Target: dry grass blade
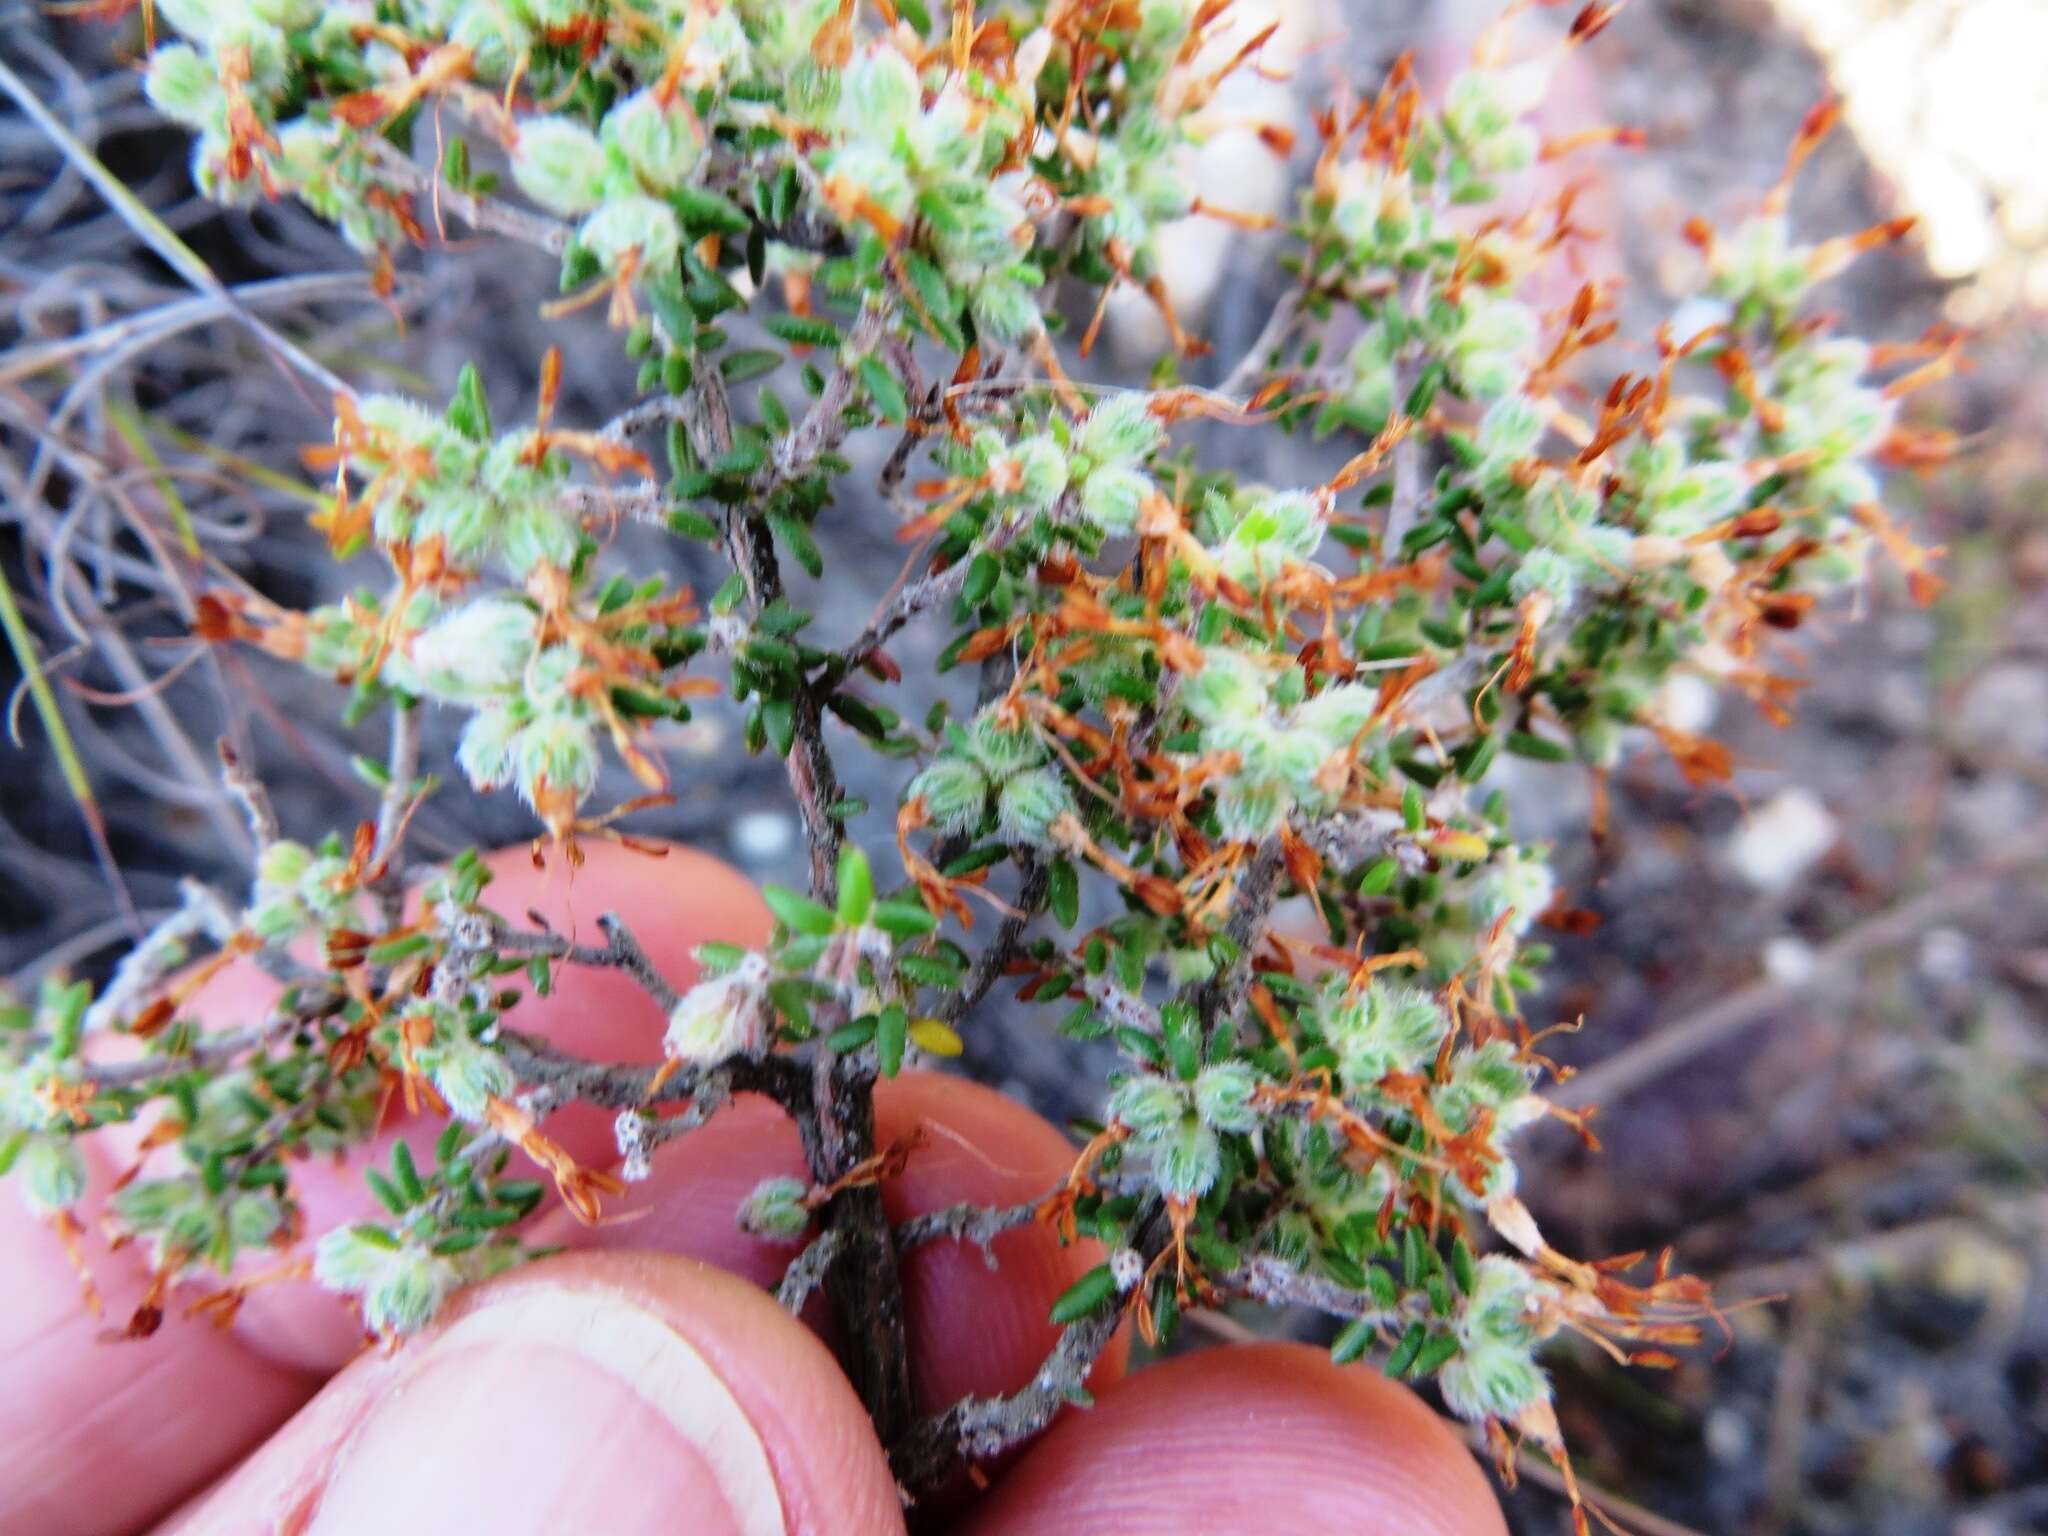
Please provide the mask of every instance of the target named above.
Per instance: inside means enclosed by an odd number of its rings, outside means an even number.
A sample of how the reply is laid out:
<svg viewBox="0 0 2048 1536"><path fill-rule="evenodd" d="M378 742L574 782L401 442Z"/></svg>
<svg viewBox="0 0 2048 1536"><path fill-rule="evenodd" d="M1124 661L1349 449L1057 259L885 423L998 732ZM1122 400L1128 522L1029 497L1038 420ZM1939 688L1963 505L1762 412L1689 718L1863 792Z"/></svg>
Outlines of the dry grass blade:
<svg viewBox="0 0 2048 1536"><path fill-rule="evenodd" d="M196 290L214 299L273 353L321 384L329 393L354 397L352 386L236 301L205 262L49 111L42 101L4 61L0 61L0 91L4 91L143 242Z"/></svg>
<svg viewBox="0 0 2048 1536"><path fill-rule="evenodd" d="M142 926L108 843L104 819L81 756L61 712L38 649L5 571L0 569L0 626L23 676L23 683L49 738L67 789L78 809L100 863L130 931L139 934Z"/></svg>

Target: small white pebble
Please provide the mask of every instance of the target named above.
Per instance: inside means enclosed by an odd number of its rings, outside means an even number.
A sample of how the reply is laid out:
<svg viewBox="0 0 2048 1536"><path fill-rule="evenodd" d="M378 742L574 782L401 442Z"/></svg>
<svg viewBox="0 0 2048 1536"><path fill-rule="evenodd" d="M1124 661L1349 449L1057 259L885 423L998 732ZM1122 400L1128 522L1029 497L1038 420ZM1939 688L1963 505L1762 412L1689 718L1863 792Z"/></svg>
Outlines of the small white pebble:
<svg viewBox="0 0 2048 1536"><path fill-rule="evenodd" d="M1796 936L1780 935L1766 942L1762 952L1763 970L1771 980L1782 985L1797 985L1807 980L1814 970L1815 956L1811 945Z"/></svg>
<svg viewBox="0 0 2048 1536"><path fill-rule="evenodd" d="M1720 696L1710 682L1696 674L1680 672L1669 676L1661 687L1655 710L1658 718L1677 730L1697 734L1707 730L1718 712Z"/></svg>
<svg viewBox="0 0 2048 1536"><path fill-rule="evenodd" d="M1719 1462L1734 1462L1744 1460L1752 1454L1754 1437L1742 1414L1722 1408L1707 1415L1704 1437L1710 1456Z"/></svg>
<svg viewBox="0 0 2048 1536"><path fill-rule="evenodd" d="M795 823L788 815L775 811L750 811L739 814L732 826L731 837L734 850L741 858L755 862L768 862L783 855L793 846L795 839Z"/></svg>
<svg viewBox="0 0 2048 1536"><path fill-rule="evenodd" d="M1787 890L1836 843L1839 827L1834 817L1817 797L1801 787L1783 791L1755 811L1729 841L1728 856L1735 873L1758 890L1780 892Z"/></svg>
<svg viewBox="0 0 2048 1536"><path fill-rule="evenodd" d="M1969 941L1962 933L1951 927L1938 927L1922 935L1917 959L1918 967L1923 977L1938 985L1955 986L1967 980L1971 970L1971 947Z"/></svg>

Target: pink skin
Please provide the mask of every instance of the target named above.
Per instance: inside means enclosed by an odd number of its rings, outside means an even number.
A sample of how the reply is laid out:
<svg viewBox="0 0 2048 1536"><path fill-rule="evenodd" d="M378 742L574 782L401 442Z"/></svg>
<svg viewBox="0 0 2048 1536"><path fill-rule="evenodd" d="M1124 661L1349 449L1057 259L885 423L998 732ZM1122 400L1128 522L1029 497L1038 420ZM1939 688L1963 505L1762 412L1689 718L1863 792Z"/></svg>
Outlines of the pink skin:
<svg viewBox="0 0 2048 1536"><path fill-rule="evenodd" d="M814 1334L760 1292L792 1251L738 1233L733 1209L763 1175L802 1172L791 1125L766 1102L745 1099L666 1152L594 1230L552 1214L546 1236L588 1250L532 1266L459 1299L447 1323L396 1352L362 1351L346 1315L310 1286L257 1291L233 1333L182 1318L174 1296L163 1328L145 1344L101 1344L56 1238L7 1197L0 1207L0 1530L67 1536L140 1531L186 1500L163 1536L440 1531L669 1533L685 1509L695 1531L901 1532L888 1470L856 1399ZM1058 1423L958 1525L959 1491L919 1512L921 1528L1073 1536L1092 1531L1342 1529L1366 1536L1487 1536L1504 1530L1483 1473L1455 1437L1407 1393L1311 1351L1274 1347L1191 1356L1122 1383L1122 1343L1092 1379L1101 1407ZM999 1239L1000 1273L969 1246L933 1243L905 1262L906 1308L924 1406L1020 1386L1050 1343L1049 1302L1100 1255L1029 1227ZM916 1140L906 1170L883 1191L895 1220L961 1201L1014 1202L1041 1194L1069 1164L1072 1149L1055 1129L989 1090L928 1074L907 1074L877 1095L879 1141ZM570 890L532 871L522 849L499 856L491 903L519 921L529 905L582 934L604 910L623 915L673 984L695 976L688 948L708 938L759 943L768 923L756 893L726 867L680 849L658 862L599 845ZM622 977L565 971L553 997L522 1007L517 1022L593 1057L651 1059L661 1033L658 1012ZM145 1282L141 1261L92 1235L82 1245L115 1321L127 1317ZM353 1165L301 1172L315 1228L368 1211ZM261 977L224 975L206 994L205 1011L225 1019L263 1000ZM601 1161L610 1139L602 1116L558 1131L583 1159Z"/></svg>

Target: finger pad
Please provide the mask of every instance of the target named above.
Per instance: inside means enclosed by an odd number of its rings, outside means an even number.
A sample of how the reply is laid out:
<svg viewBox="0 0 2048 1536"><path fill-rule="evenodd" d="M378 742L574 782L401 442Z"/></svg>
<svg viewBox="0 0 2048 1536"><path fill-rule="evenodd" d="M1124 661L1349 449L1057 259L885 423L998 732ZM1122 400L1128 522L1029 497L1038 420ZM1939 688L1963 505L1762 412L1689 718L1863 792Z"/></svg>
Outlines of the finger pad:
<svg viewBox="0 0 2048 1536"><path fill-rule="evenodd" d="M1029 1452L964 1528L966 1536L1152 1536L1326 1530L1357 1536L1487 1536L1505 1529L1487 1477L1449 1428L1410 1393L1367 1369L1334 1366L1324 1352L1297 1345L1266 1344L1186 1356L1137 1374L1089 1411L1068 1415Z"/></svg>
<svg viewBox="0 0 2048 1536"><path fill-rule="evenodd" d="M1058 1338L1048 1313L1053 1300L1104 1257L1100 1243L1062 1244L1050 1228L1032 1222L1000 1235L993 1244L999 1267L991 1273L977 1245L946 1239L925 1243L902 1260L916 1387L924 1411L937 1411L964 1396L1012 1393L1030 1381ZM965 1080L928 1073L908 1073L877 1086L877 1145L917 1138L902 1175L884 1187L884 1204L895 1223L961 1203L1000 1207L1039 1200L1065 1177L1076 1155L1066 1137L1044 1119L998 1092ZM1119 1335L1090 1380L1099 1388L1120 1376L1127 1348Z"/></svg>

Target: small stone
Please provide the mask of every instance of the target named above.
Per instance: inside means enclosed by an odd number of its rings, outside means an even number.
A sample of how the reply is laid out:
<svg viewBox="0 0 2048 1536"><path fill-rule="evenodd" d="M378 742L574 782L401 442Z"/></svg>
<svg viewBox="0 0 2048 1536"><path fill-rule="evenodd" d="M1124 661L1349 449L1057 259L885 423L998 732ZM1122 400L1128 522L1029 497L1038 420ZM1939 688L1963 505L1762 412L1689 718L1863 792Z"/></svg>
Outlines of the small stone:
<svg viewBox="0 0 2048 1536"><path fill-rule="evenodd" d="M1956 731L1966 745L2032 757L2048 756L2048 669L2033 663L2003 662L1987 668L1965 693L1956 713Z"/></svg>
<svg viewBox="0 0 2048 1536"><path fill-rule="evenodd" d="M1739 876L1756 889L1779 893L1787 890L1833 846L1839 833L1836 819L1815 795L1803 788L1789 788L1759 808L1729 842L1728 861Z"/></svg>
<svg viewBox="0 0 2048 1536"><path fill-rule="evenodd" d="M1995 852L2009 842L2016 830L2033 824L2032 818L2039 814L2035 800L2024 783L2012 774L1987 775L1973 782L1953 787L1947 802L1948 819L1976 850Z"/></svg>
<svg viewBox="0 0 2048 1536"><path fill-rule="evenodd" d="M1968 939L1954 928L1940 926L1922 935L1917 962L1921 974L1929 981L1941 986L1958 986L1968 979L1971 969L1971 946Z"/></svg>
<svg viewBox="0 0 2048 1536"><path fill-rule="evenodd" d="M1730 1409L1716 1409L1707 1415L1704 1437L1710 1456L1717 1461L1727 1463L1746 1461L1753 1455L1754 1438L1747 1422L1742 1414Z"/></svg>
<svg viewBox="0 0 2048 1536"><path fill-rule="evenodd" d="M1923 680L1903 672L1888 672L1880 679L1874 698L1875 712L1888 728L1902 735L1917 736L1925 732L1931 723L1932 711L1928 690Z"/></svg>
<svg viewBox="0 0 2048 1536"><path fill-rule="evenodd" d="M1815 964L1815 954L1812 946L1802 939L1791 935L1781 935L1768 940L1762 951L1763 970L1769 979L1781 985L1799 985L1812 975Z"/></svg>
<svg viewBox="0 0 2048 1536"><path fill-rule="evenodd" d="M1676 730L1696 734L1705 732L1711 725L1718 711L1720 696L1714 687L1703 678L1691 673L1674 673L1662 684L1656 709L1657 717Z"/></svg>
<svg viewBox="0 0 2048 1536"><path fill-rule="evenodd" d="M732 845L736 854L744 860L756 863L768 863L787 853L795 842L795 824L788 815L773 811L748 811L740 814L734 821L731 832Z"/></svg>

